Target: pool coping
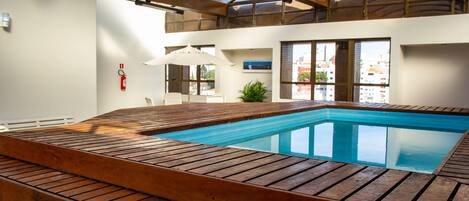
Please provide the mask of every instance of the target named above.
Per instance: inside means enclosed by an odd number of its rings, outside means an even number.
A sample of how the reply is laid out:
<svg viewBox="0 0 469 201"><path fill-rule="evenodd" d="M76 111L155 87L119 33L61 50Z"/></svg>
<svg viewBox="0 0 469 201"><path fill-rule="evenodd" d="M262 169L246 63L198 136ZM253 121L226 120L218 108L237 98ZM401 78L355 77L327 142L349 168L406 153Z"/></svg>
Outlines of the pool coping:
<svg viewBox="0 0 469 201"><path fill-rule="evenodd" d="M68 164L57 159L67 160L69 156L78 155L86 158L90 163L95 160L109 160L116 164L148 169L148 164L135 163L134 161L124 160L81 150L71 149L29 139L22 139L21 136L35 136L35 138L45 133L54 133L58 135L72 135L71 131L83 134L106 136L119 136L123 138L134 139L139 138L141 134L145 135L185 129L243 120L325 108L377 110L400 112L415 112L439 114L448 114L469 115L469 110L462 108L434 107L424 106L410 106L379 104L366 104L335 102L325 102L304 101L306 102L288 103L253 104L217 104L220 108L247 107L256 108L249 112L237 111L226 119L227 114L221 113L218 117L226 117L220 119L216 118L201 119L200 121L189 121L185 123L168 126L165 122L183 118L189 110L199 107L210 107L205 104L195 104L178 106L136 108L119 110L99 116L78 124L64 127L5 133L0 136L0 153L16 158L75 173L112 183L120 184L130 188L142 187L140 191L155 195L165 197L165 192L158 191L154 192L137 184L133 186L126 186L125 182L119 181L117 177L93 174L89 168L82 169L78 162L70 159L73 164ZM183 116L177 116L172 119L165 119L147 120L152 115L168 115L159 110L182 110ZM262 189L266 192L274 192L282 196L292 196L300 200L306 198L291 192L277 191L257 186L248 186L247 188L241 187L248 191L255 189ZM18 144L26 150L36 145L43 153L39 154L18 150ZM202 175L207 181L224 183L223 179L218 179ZM164 122L156 126L149 126L142 122ZM173 170L152 167L153 170L167 171L171 176ZM195 176L190 173L184 172L183 176L191 179ZM105 164L95 163L96 167L111 168ZM323 197L307 196L311 199L326 199ZM42 157L44 153L51 155L53 159ZM239 186L239 184L229 181L227 185ZM135 118L144 118L141 122L134 122ZM270 108L263 111L260 105ZM177 198L177 195L171 194L169 198ZM139 116L140 112L146 112L144 115Z"/></svg>

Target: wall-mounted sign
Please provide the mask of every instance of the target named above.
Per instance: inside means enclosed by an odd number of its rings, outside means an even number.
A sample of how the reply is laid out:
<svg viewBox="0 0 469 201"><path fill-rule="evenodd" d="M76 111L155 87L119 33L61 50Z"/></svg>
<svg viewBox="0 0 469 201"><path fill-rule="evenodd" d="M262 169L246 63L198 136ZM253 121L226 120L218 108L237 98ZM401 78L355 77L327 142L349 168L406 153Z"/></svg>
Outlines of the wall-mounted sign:
<svg viewBox="0 0 469 201"><path fill-rule="evenodd" d="M272 61L245 61L243 64L243 70L246 71L271 71L272 67Z"/></svg>

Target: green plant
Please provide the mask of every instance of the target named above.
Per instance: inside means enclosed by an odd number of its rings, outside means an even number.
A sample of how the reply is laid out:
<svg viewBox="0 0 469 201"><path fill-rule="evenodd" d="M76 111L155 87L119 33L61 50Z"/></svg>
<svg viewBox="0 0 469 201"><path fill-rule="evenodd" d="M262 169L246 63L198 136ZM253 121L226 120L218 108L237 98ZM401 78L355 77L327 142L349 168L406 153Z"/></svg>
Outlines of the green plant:
<svg viewBox="0 0 469 201"><path fill-rule="evenodd" d="M215 80L215 69L209 69L207 66L203 65L200 69L201 77L205 79L206 80Z"/></svg>
<svg viewBox="0 0 469 201"><path fill-rule="evenodd" d="M240 90L240 93L242 93L242 96L238 97L244 102L264 102L262 101L266 98L265 94L267 93L267 89L262 82L258 81L254 82L255 83L250 82L244 86L242 90Z"/></svg>
<svg viewBox="0 0 469 201"><path fill-rule="evenodd" d="M327 73L325 72L316 72L316 82L327 82Z"/></svg>
<svg viewBox="0 0 469 201"><path fill-rule="evenodd" d="M309 82L311 75L311 73L309 72L303 72L298 75L298 81L303 82ZM325 72L316 72L316 82L326 82L327 80L327 73Z"/></svg>
<svg viewBox="0 0 469 201"><path fill-rule="evenodd" d="M302 82L306 82L310 80L311 74L310 72L303 72L299 74L298 77L298 81Z"/></svg>

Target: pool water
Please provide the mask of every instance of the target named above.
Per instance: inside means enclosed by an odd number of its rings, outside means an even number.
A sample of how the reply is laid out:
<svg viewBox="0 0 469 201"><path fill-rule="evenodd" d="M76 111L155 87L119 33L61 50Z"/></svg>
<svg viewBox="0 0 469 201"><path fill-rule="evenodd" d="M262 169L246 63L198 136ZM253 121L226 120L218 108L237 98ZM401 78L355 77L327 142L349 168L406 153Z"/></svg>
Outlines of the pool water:
<svg viewBox="0 0 469 201"><path fill-rule="evenodd" d="M370 111L335 109L323 109L311 111L244 121L163 134L155 135L156 137L172 139L198 143L232 147L326 160L376 166L422 173L431 173L438 167L469 127L469 117L395 112Z"/></svg>

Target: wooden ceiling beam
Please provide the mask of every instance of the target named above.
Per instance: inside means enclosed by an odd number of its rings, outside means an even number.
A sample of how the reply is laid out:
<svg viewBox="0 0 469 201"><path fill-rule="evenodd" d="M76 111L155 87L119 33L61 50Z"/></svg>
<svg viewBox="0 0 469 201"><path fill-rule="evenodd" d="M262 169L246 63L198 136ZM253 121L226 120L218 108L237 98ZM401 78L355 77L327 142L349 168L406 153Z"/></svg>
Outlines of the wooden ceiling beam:
<svg viewBox="0 0 469 201"><path fill-rule="evenodd" d="M178 9L187 10L205 14L221 16L226 16L227 14L227 4L225 4L221 2L213 0L189 0L191 1L185 0L151 0L151 2L161 4L159 3L169 5Z"/></svg>
<svg viewBox="0 0 469 201"><path fill-rule="evenodd" d="M331 0L296 0L299 2L312 6L319 6L317 5L324 7L329 7L329 1Z"/></svg>

